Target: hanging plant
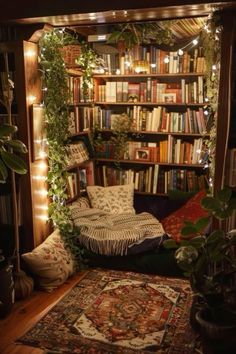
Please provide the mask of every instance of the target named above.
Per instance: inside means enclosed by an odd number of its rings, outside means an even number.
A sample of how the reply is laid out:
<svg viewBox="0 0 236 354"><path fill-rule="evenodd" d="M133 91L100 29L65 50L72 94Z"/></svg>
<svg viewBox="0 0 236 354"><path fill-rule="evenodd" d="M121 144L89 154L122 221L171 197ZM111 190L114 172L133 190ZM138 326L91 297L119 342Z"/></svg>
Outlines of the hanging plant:
<svg viewBox="0 0 236 354"><path fill-rule="evenodd" d="M207 21L200 35L200 40L204 49L205 62L206 66L205 70L206 72L205 86L206 98L205 96L206 105L204 108L208 114L208 119L211 123L210 132L209 131L210 137L204 141L208 149L209 155L209 171L210 187L213 187L213 183L215 174L215 155L216 143L217 121L217 116L218 96L219 88L220 54L220 38L219 38L221 30L220 19L218 15L214 15L211 19Z"/></svg>
<svg viewBox="0 0 236 354"><path fill-rule="evenodd" d="M171 30L171 21L162 21L158 22L136 23L132 23L120 24L115 26L107 42L107 43L111 43L109 44L123 42L124 44L124 50L128 50L132 49L135 45L140 44L150 44L154 43L159 45L162 44L174 45L174 37Z"/></svg>
<svg viewBox="0 0 236 354"><path fill-rule="evenodd" d="M82 72L82 87L83 99L85 102L89 100L93 97L93 90L92 92L93 85L93 81L92 76L95 69L99 67L104 67L104 61L97 54L87 43L83 42L81 45L81 52L79 56L75 61L77 65L81 68ZM91 95L90 91L92 91Z"/></svg>
<svg viewBox="0 0 236 354"><path fill-rule="evenodd" d="M49 170L47 178L49 187L48 194L51 199L49 207L49 215L54 225L59 228L66 244L76 256L77 261L83 252L74 241L78 236L79 230L72 227L70 211L65 202L68 196L66 192L67 186L66 158L67 154L66 148L69 135L69 112L68 104L70 96L67 84L68 76L63 59L61 48L66 45L75 42L75 38L69 34L61 30L56 30L45 34L41 39L39 44L40 50L40 64L42 75L43 90L45 93L44 100L46 123L46 133L48 144L48 158Z"/></svg>

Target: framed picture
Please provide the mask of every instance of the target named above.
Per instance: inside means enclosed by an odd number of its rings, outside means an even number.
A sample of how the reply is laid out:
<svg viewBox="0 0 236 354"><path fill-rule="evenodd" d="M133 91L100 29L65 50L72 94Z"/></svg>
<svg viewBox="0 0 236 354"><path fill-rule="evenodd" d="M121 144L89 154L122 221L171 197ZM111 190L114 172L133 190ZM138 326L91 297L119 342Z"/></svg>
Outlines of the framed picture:
<svg viewBox="0 0 236 354"><path fill-rule="evenodd" d="M163 94L162 95L162 101L166 103L175 103L176 101L176 93L165 93Z"/></svg>
<svg viewBox="0 0 236 354"><path fill-rule="evenodd" d="M137 148L135 152L135 159L137 160L146 161L150 161L150 152L149 148Z"/></svg>
<svg viewBox="0 0 236 354"><path fill-rule="evenodd" d="M45 111L44 107L38 104L33 104L32 107L32 159L33 161L41 159L46 157L47 155L47 144L45 126Z"/></svg>

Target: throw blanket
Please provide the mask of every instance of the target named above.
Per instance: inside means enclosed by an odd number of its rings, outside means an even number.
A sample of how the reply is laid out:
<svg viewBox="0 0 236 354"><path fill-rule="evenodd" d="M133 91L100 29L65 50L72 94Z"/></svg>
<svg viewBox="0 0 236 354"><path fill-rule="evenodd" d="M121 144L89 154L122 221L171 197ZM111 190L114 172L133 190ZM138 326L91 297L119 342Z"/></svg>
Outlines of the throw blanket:
<svg viewBox="0 0 236 354"><path fill-rule="evenodd" d="M116 215L107 213L93 208L80 210L82 209L71 208L72 217L76 225L80 227L80 233L79 240L82 245L96 253L104 255L126 255L129 247L143 242L148 239L160 238L160 242L164 234L164 230L160 222L152 215L148 213L134 214L120 214Z"/></svg>

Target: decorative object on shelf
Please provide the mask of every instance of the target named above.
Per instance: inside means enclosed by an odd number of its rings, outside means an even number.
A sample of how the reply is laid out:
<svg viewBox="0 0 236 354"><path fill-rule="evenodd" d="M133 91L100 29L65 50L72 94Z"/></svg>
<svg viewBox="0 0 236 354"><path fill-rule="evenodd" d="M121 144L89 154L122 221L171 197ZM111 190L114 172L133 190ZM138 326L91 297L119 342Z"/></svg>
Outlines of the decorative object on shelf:
<svg viewBox="0 0 236 354"><path fill-rule="evenodd" d="M0 163L0 168L1 182L5 183L8 176L8 168L11 172L11 179L12 195L13 211L14 233L14 241L16 261L14 269L14 283L15 297L18 299L30 295L33 289L33 279L25 274L21 269L20 265L19 242L19 230L18 209L16 185L15 173L20 174L27 174L27 166L24 160L15 153L27 153L27 149L24 143L17 139L13 139L12 136L17 130L16 126L12 124L12 104L14 83L10 80L8 60L8 54L4 52L3 54L4 62L4 71L1 75L1 84L2 90L1 103L6 107L8 124L3 124L0 128L0 139L1 143L0 152L1 156ZM11 272L9 265L5 265L5 276ZM11 281L8 280L10 294L12 291ZM18 292L19 280L21 281L21 293ZM20 277L15 277L15 274L20 274ZM27 282L27 288L25 285Z"/></svg>
<svg viewBox="0 0 236 354"><path fill-rule="evenodd" d="M164 242L165 247L170 248L176 248L175 257L179 266L190 279L190 283L195 296L197 299L197 306L200 306L201 310L196 312L196 319L201 330L202 336L208 341L214 340L217 345L221 345L222 340L224 339L224 346L236 328L236 297L235 282L236 264L235 260L236 230L227 231L227 221L236 208L236 198L232 198L232 191L228 188L224 188L216 194L216 197L206 197L202 200L201 204L203 208L209 211L209 216L201 218L194 223L186 220L185 225L182 229L182 235L183 239L178 243L173 240L168 240ZM213 231L207 236L203 236L208 226L211 219ZM209 332L206 332L206 327L203 327L203 323L208 326ZM229 334L224 333L226 327L228 327ZM214 228L217 223L219 225L219 229ZM223 332L226 338L222 338ZM221 336L218 335L221 331Z"/></svg>

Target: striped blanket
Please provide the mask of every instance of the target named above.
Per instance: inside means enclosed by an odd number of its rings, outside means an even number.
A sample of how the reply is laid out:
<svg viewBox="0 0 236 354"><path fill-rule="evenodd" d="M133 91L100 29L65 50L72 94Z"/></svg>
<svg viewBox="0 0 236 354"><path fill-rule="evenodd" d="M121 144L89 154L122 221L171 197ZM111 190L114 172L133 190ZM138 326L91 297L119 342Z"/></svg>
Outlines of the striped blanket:
<svg viewBox="0 0 236 354"><path fill-rule="evenodd" d="M80 227L80 233L79 240L82 245L96 253L104 255L126 255L129 247L139 244L148 239L161 238L164 234L164 230L160 222L152 215L148 213L134 214L120 214L116 215L107 213L103 211L94 208L84 209L80 209L71 207L71 212L74 224Z"/></svg>

